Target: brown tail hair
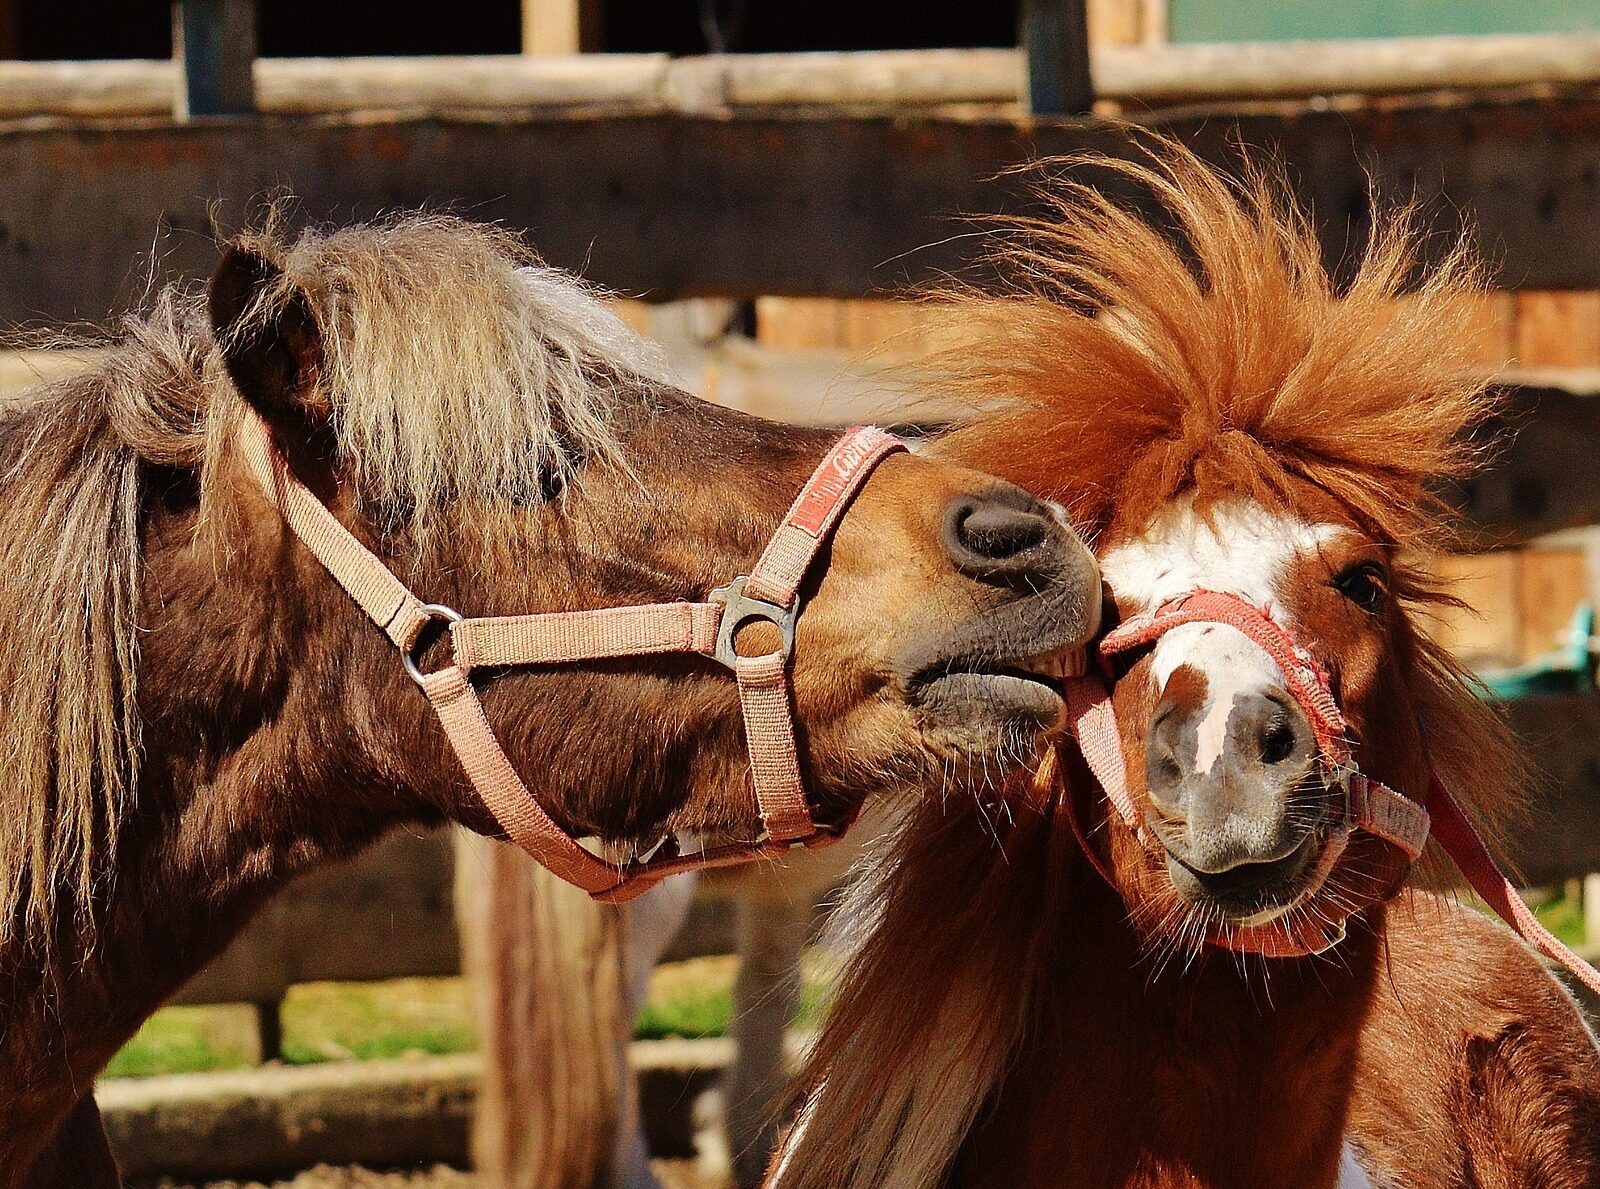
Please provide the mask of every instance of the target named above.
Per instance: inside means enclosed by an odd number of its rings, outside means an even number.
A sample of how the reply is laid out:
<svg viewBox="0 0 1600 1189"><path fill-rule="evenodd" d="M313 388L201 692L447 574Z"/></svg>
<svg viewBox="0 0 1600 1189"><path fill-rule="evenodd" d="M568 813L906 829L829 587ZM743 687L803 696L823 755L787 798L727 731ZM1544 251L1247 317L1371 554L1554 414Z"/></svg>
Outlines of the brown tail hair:
<svg viewBox="0 0 1600 1189"><path fill-rule="evenodd" d="M624 1132L629 1094L617 1038L628 1025L622 987L624 924L620 910L599 905L510 846L462 833L458 844L456 898L464 965L473 984L486 1069L472 1137L475 1164L486 1183L500 1189L589 1189L614 1181L617 1137Z"/></svg>

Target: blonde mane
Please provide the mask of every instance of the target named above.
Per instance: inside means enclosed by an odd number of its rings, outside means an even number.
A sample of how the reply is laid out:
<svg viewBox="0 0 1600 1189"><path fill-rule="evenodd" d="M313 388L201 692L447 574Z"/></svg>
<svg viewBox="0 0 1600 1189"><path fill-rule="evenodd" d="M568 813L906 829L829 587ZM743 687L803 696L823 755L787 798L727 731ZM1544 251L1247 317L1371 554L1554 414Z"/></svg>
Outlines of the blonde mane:
<svg viewBox="0 0 1600 1189"><path fill-rule="evenodd" d="M945 437L937 450L1065 503L1081 530L1104 539L1140 527L1186 491L1203 511L1232 496L1286 507L1307 482L1332 495L1406 562L1395 582L1403 606L1392 657L1428 729L1432 763L1484 822L1516 812L1513 753L1498 715L1478 699L1457 664L1413 623L1416 607L1441 597L1418 563L1449 537L1438 485L1466 473L1482 455L1467 435L1494 410L1475 367L1461 303L1480 283L1472 251L1457 241L1427 270L1415 211L1378 208L1366 247L1341 285L1325 266L1318 236L1278 175L1244 161L1239 179L1226 178L1179 145L1150 137L1132 162L1086 156L1040 165L1042 216L1001 223L991 264L1002 290L942 292L954 347L936 363L929 384L962 395L990 415ZM1002 805L925 803L845 908L870 918L806 1071L810 1094L773 1183L783 1189L941 1185L965 1137L998 1086L1038 1004L1034 994L1061 916L1076 844L1051 822L1066 779L1051 756L1045 768L1004 791ZM1155 219L1080 179L1093 174L1155 200Z"/></svg>
<svg viewBox="0 0 1600 1189"><path fill-rule="evenodd" d="M147 476L153 466L196 470L203 479L226 451L239 400L222 368L199 293L171 286L117 325L89 374L39 387L6 409L0 424L0 560L16 605L0 660L0 761L8 781L0 824L0 946L26 940L47 946L91 931L93 900L113 876L107 854L137 787L140 726L136 696L140 537ZM258 310L264 318L293 284L307 295L324 337L321 389L333 411L334 436L363 504L382 526L421 544L451 527L454 508L529 502L576 479L586 458L625 464L612 428L615 413L628 387L663 370L656 355L575 279L543 266L515 237L497 229L442 216L421 216L285 239L262 233L242 240L283 267L286 285Z"/></svg>

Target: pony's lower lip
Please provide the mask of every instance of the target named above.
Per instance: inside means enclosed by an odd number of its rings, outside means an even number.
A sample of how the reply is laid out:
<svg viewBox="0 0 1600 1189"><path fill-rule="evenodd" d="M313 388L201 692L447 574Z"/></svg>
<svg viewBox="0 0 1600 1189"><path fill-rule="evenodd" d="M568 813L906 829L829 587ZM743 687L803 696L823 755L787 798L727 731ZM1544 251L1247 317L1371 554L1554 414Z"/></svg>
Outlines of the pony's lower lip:
<svg viewBox="0 0 1600 1189"><path fill-rule="evenodd" d="M1064 701L1055 680L1042 674L1022 669L996 671L960 670L942 673L917 683L913 692L915 702L928 709L943 713L1002 713L1010 716L1034 719L1039 729L1047 729L1057 724L1064 715Z"/></svg>
<svg viewBox="0 0 1600 1189"><path fill-rule="evenodd" d="M1193 886L1193 893L1188 893L1180 886L1179 891L1187 900L1197 893L1233 925L1249 927L1270 923L1315 894L1317 887L1299 886L1305 873L1316 870L1316 860L1326 840L1322 832L1313 830L1287 856L1269 862L1237 866L1220 875L1206 873L1192 868L1170 850L1166 851L1169 864L1181 870Z"/></svg>

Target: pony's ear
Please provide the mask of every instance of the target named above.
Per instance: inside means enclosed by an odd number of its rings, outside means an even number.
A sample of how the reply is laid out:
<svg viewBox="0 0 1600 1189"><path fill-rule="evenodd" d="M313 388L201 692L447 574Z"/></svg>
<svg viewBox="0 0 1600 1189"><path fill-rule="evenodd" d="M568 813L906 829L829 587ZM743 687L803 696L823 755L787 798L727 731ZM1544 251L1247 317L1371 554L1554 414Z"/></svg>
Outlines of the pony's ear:
<svg viewBox="0 0 1600 1189"><path fill-rule="evenodd" d="M282 268L252 247L235 244L227 249L208 286L208 309L214 337L219 345L227 371L242 395L270 424L295 436L327 426L333 410L318 385L323 357L321 334L308 297L298 287L285 287Z"/></svg>

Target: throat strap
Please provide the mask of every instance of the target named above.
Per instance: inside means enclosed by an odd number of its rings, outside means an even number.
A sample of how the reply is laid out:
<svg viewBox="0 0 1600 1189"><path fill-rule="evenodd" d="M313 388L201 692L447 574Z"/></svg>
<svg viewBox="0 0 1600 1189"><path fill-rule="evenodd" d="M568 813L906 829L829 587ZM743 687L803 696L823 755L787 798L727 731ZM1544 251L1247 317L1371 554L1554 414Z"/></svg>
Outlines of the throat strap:
<svg viewBox="0 0 1600 1189"><path fill-rule="evenodd" d="M854 820L854 813L833 827L815 824L806 798L796 744L789 674L801 583L855 495L882 459L907 447L898 438L870 426L847 430L819 464L750 574L710 593L706 600L514 616L465 618L446 607L424 603L341 523L290 471L264 420L247 409L240 425L241 445L251 474L288 527L400 651L403 664L430 702L470 783L508 838L555 874L601 900L625 902L673 873L779 856L793 846L820 847L836 841ZM736 679L762 833L756 841L715 846L683 856L671 839L648 858L618 865L605 861L566 833L533 798L498 742L469 676L474 669L563 663L672 653L700 654L723 663ZM422 673L416 654L426 626L435 621L447 622L452 660L434 672ZM745 657L736 648L739 629L760 620L777 626L781 644L769 653Z"/></svg>

